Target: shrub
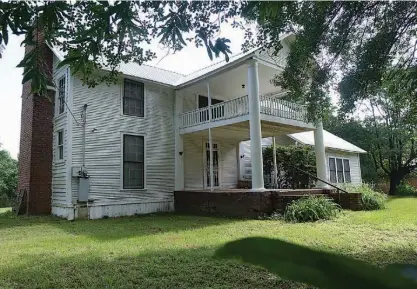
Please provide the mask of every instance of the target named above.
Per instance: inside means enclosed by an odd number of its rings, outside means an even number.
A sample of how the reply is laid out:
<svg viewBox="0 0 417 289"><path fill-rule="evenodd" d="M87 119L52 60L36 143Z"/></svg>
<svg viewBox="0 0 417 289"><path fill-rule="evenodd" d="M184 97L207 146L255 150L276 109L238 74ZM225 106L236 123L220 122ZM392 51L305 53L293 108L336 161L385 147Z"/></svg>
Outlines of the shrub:
<svg viewBox="0 0 417 289"><path fill-rule="evenodd" d="M372 187L370 185L366 184L363 184L359 185L346 185L344 189L350 193L360 193L362 194L361 199L361 205L363 210L375 210L384 209L385 207L385 203L387 199L387 197L385 194L374 191Z"/></svg>
<svg viewBox="0 0 417 289"><path fill-rule="evenodd" d="M316 175L316 162L314 150L310 147L306 146L298 146L294 145L286 146L281 146L277 145L276 149L278 188L286 188L303 189L313 187L315 180L307 175L296 170L299 169L307 172L313 175ZM273 177L273 149L272 146L263 149L263 163L264 175ZM267 184L265 185L272 188L272 184Z"/></svg>
<svg viewBox="0 0 417 289"><path fill-rule="evenodd" d="M414 187L405 182L403 182L398 186L397 187L397 195L402 196L416 196L417 198L417 188Z"/></svg>
<svg viewBox="0 0 417 289"><path fill-rule="evenodd" d="M287 207L284 214L284 220L292 222L307 222L321 220L326 220L331 219L337 216L341 212L341 207L330 199L323 196L310 196L312 195L294 201L289 205Z"/></svg>

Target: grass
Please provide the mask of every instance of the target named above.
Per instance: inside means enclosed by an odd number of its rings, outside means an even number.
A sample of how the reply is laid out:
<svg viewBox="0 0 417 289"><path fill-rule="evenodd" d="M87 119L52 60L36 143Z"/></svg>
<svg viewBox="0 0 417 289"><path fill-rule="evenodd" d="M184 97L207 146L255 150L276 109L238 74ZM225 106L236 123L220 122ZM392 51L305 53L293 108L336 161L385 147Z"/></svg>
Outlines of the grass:
<svg viewBox="0 0 417 289"><path fill-rule="evenodd" d="M384 266L395 263L406 263L417 264L417 198L390 199L385 210L368 212L345 212L337 219L325 222L293 224L280 221L224 219L220 218L181 216L169 214L115 219L66 221L51 217L16 217L9 212L0 213L0 288L206 288L309 288L305 285L281 279L258 267L231 260L212 259L214 250L226 242L249 236L259 236L270 237L297 244L362 260L378 266Z"/></svg>

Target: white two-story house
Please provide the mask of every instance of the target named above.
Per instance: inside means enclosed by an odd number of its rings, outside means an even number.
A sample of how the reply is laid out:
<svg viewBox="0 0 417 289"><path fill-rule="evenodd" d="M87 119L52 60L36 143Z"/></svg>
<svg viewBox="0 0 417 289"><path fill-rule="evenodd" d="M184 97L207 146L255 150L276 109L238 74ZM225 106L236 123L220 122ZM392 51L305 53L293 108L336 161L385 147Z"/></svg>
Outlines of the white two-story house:
<svg viewBox="0 0 417 289"><path fill-rule="evenodd" d="M229 62L220 61L188 75L184 75L155 67L131 63L121 65L120 70L123 74L118 84L108 86L104 83L92 88L83 85L77 75L72 75L69 67L57 68L57 64L64 59L60 52L53 49L53 78L56 85L53 124L53 149L51 214L70 219L85 217L92 219L174 210L173 194L175 190L194 190L236 188L239 180L239 142L251 140L252 186L254 192L264 189L261 138L314 130L318 177L326 180L326 173L322 126L307 122L305 106L280 99L286 93L271 83L272 78L283 71L292 35L282 38L283 48L276 58L258 48L231 57Z"/></svg>

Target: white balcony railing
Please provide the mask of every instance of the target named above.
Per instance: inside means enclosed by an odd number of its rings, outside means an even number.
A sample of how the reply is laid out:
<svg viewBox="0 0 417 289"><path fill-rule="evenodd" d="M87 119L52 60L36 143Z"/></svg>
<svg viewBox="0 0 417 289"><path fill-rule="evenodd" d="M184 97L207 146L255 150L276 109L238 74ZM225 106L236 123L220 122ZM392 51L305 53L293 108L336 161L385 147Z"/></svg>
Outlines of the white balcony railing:
<svg viewBox="0 0 417 289"><path fill-rule="evenodd" d="M274 95L270 96L260 96L260 111L261 113L273 116L300 121L307 122L307 111L305 106L295 103L283 100L278 98Z"/></svg>
<svg viewBox="0 0 417 289"><path fill-rule="evenodd" d="M248 114L249 113L248 98L247 96L243 96L238 98L227 101L222 102L211 106L212 123L220 120L228 119ZM180 115L180 127L183 128L203 124L209 122L209 107L205 107L199 109L187 112Z"/></svg>
<svg viewBox="0 0 417 289"><path fill-rule="evenodd" d="M275 96L260 96L260 113L272 116L306 122L306 118L307 112L304 106L286 101L279 98L278 99L276 94ZM211 106L211 115L212 117L211 122L216 122L222 120L233 118L249 114L249 108L248 95L231 100L222 102ZM209 108L207 107L202 108L187 112L180 115L180 128L184 128L203 124L209 122Z"/></svg>

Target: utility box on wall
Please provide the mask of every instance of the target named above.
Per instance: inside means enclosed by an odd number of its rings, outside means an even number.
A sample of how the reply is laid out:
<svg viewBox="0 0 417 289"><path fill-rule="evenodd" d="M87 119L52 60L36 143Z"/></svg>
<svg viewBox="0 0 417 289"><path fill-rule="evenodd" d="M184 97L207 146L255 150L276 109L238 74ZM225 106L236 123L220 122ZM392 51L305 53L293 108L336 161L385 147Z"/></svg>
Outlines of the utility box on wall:
<svg viewBox="0 0 417 289"><path fill-rule="evenodd" d="M78 177L79 183L79 188L78 201L81 202L88 202L89 194L89 178L87 177L80 177L79 179Z"/></svg>

